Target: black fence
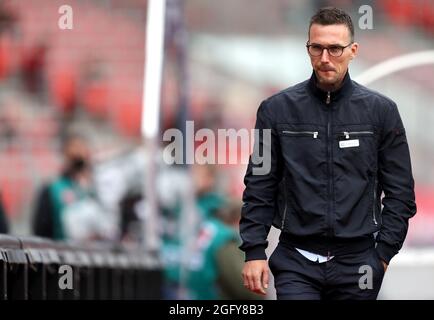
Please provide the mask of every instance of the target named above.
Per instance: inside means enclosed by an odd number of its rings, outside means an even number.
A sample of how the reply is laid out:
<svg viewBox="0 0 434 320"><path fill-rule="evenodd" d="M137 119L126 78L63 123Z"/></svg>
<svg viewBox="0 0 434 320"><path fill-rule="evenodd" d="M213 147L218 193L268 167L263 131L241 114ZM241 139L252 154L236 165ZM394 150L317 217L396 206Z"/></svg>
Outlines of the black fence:
<svg viewBox="0 0 434 320"><path fill-rule="evenodd" d="M17 237L0 234L0 300L57 300L130 299L161 299L163 277L161 264L155 255L146 253L138 248L130 248L102 243L94 243L87 245L77 245L49 240L35 237Z"/></svg>

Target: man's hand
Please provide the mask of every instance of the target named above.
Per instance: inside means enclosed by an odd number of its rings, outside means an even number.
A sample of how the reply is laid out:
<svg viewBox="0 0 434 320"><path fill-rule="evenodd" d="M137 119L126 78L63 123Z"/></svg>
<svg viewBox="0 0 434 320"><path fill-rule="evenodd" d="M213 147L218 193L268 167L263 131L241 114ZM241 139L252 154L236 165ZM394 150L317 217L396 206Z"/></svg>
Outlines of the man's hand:
<svg viewBox="0 0 434 320"><path fill-rule="evenodd" d="M245 287L251 291L258 294L266 295L266 290L268 287L269 276L269 272L267 260L252 260L246 262L243 269L242 274Z"/></svg>

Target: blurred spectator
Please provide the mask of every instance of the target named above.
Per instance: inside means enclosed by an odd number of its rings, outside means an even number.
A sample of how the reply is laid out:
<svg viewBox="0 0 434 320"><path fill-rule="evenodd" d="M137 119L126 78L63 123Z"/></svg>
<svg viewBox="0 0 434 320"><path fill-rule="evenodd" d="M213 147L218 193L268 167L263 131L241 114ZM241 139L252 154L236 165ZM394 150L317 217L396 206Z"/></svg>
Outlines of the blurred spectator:
<svg viewBox="0 0 434 320"><path fill-rule="evenodd" d="M8 225L6 214L2 204L2 200L1 195L0 193L0 234L3 233L8 233L9 230Z"/></svg>
<svg viewBox="0 0 434 320"><path fill-rule="evenodd" d="M229 241L221 246L216 255L217 266L219 271L219 276L218 281L220 288L222 298L227 299L261 299L262 297L247 290L239 279L239 275L244 265L244 255L240 252L239 247L241 240L239 237L239 233L237 231L237 236L235 240ZM226 207L218 212L218 218L224 223L226 227L231 229L232 233L235 230L239 230L239 223L241 216L241 212L242 202L234 200Z"/></svg>
<svg viewBox="0 0 434 320"><path fill-rule="evenodd" d="M223 196L217 191L217 167L214 165L195 165L192 167L192 171L195 188L196 200L197 205L202 218L207 218L213 213L215 213L217 209L221 208L225 200Z"/></svg>
<svg viewBox="0 0 434 320"><path fill-rule="evenodd" d="M114 229L113 225L103 213L102 208L96 199L93 189L91 175L91 158L89 148L85 140L81 136L73 135L67 138L63 147L64 161L64 166L62 174L52 182L42 187L35 208L33 227L35 235L48 237L59 240L71 239L78 240L94 240L114 237Z"/></svg>
<svg viewBox="0 0 434 320"><path fill-rule="evenodd" d="M191 261L187 284L190 299L259 299L260 297L248 291L240 280L240 276L244 263L244 257L238 248L241 243L237 233L238 224L240 219L241 205L240 201L234 201L216 211L214 215L207 217L202 223L199 229L198 235Z"/></svg>
<svg viewBox="0 0 434 320"><path fill-rule="evenodd" d="M225 200L223 196L217 192L217 172L215 166L209 165L193 165L191 171L192 176L185 177L192 180L194 191L194 210L190 210L183 207L187 201L184 191L190 188L186 185L192 181L183 182L178 175L174 173L170 176L166 177L166 185L165 192L172 190L168 195L164 195L164 200L162 204L162 227L163 231L162 238L163 242L162 255L165 267L166 285L166 298L171 299L182 299L188 297L185 286L186 276L190 271L190 261L186 261L186 255L190 255L189 241L184 238L192 235L196 239L201 231L202 225L202 221L206 221L209 217L214 216L215 212L225 204ZM196 215L194 220L200 222L193 225L185 224L186 215ZM169 194L178 193L177 199L170 199ZM177 193L174 189L179 188L180 185L184 190Z"/></svg>

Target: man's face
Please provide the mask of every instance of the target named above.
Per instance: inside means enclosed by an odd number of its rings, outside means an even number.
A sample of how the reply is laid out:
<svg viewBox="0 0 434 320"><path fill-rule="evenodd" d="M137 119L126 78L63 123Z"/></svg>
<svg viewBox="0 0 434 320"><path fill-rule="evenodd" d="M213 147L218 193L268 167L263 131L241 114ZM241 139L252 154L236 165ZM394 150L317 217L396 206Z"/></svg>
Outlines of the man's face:
<svg viewBox="0 0 434 320"><path fill-rule="evenodd" d="M327 50L323 50L322 54L317 57L310 55L311 63L320 85L325 86L336 86L341 82L348 68L350 60L356 56L358 48L358 43L354 43L343 50L342 56L337 57L331 56ZM343 24L330 25L326 25L313 24L310 29L309 38L309 44L318 44L325 47L334 46L347 46L351 41L350 31L347 26Z"/></svg>

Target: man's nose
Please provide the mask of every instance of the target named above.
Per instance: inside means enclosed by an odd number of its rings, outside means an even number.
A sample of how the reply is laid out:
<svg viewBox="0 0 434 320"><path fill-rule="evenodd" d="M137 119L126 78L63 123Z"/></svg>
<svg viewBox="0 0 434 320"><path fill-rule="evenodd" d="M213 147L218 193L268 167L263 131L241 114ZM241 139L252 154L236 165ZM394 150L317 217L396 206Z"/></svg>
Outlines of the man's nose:
<svg viewBox="0 0 434 320"><path fill-rule="evenodd" d="M325 48L324 48L321 55L321 62L329 62L329 54L327 49Z"/></svg>

